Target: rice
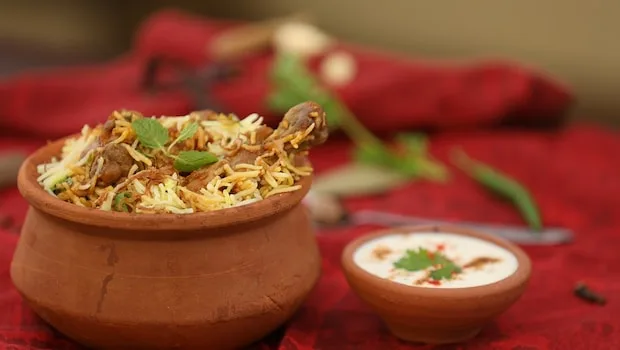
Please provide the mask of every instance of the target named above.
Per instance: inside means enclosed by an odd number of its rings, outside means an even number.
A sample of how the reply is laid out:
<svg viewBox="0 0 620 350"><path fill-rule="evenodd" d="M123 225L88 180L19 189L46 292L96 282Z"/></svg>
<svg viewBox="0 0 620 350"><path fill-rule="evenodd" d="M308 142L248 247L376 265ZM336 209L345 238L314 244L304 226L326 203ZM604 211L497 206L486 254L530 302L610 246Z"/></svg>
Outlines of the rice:
<svg viewBox="0 0 620 350"><path fill-rule="evenodd" d="M196 114L173 117L146 118L134 111L114 111L108 119L113 122L94 127L84 126L79 136L67 139L62 147L59 158L37 166L38 182L50 194L75 205L109 211L118 211L148 214L159 213L189 214L247 205L278 194L296 191L302 187L297 182L303 177L311 174L312 168L295 166L291 160L295 157L284 150L287 142L293 150L315 129L314 124L304 130L286 136L274 143L274 147L261 151L263 146L257 143L257 130L263 126L263 118L256 114L251 114L242 119L232 115L219 114L214 118L203 120ZM158 148L143 144L133 122L141 119L155 119L171 138ZM178 170L176 165L181 152L209 152L220 160L190 172ZM230 165L234 157L242 151L257 153L254 161L236 162L234 168ZM113 145L121 147L114 152L124 152L129 157L130 165L125 160L108 156L106 150ZM179 139L180 132L193 123L198 125L196 131L184 139ZM108 179L116 173L123 173L110 184ZM197 177L199 189L193 182ZM209 175L213 178L200 178Z"/></svg>

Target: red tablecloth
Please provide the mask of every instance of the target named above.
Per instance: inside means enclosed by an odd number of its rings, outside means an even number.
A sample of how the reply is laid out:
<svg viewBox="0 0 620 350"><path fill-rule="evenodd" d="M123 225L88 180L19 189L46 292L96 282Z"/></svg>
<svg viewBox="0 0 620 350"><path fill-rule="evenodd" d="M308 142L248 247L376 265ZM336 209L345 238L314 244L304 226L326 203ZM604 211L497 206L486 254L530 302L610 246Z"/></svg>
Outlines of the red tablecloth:
<svg viewBox="0 0 620 350"><path fill-rule="evenodd" d="M524 124L559 121L573 98L562 86L537 73L512 64L500 62L459 66L400 60L381 54L346 46L361 67L355 82L335 91L367 126L378 132L430 125L443 131L432 139L432 151L444 161L450 148L459 144L471 155L514 175L531 188L541 207L545 224L566 226L576 231L577 240L573 245L558 247L525 247L535 264L531 284L522 299L462 349L620 349L620 306L617 295L620 290L620 168L615 160L620 151L620 136L585 125L548 133L520 130L486 131L482 129L508 120ZM5 135L37 137L38 141L0 136L0 152L13 148L31 150L43 143L42 139L63 136L79 129L83 124L102 121L114 108L129 108L156 115L186 113L191 106L187 94L177 90L150 95L140 89L139 80L148 58L161 55L195 66L205 61L204 49L215 34L231 24L202 19L175 12L163 12L150 18L138 33L134 49L125 56L108 64L49 72L31 72L0 82L0 131ZM349 290L338 268L339 254L346 242L375 228L366 226L322 232L318 236L323 256L323 276L310 298L282 332L259 344L257 348L302 349L403 349L408 347L392 338L378 320ZM519 223L519 215L508 205L497 200L456 171L451 182L442 184L416 182L380 197L355 199L347 203L351 210L370 208L433 218ZM25 307L9 281L8 267L17 237L14 231L22 220L27 206L14 188L0 193L0 214L13 216L15 227L0 231L0 349L76 349L76 345L51 331ZM268 69L274 54L266 52L243 61L239 78L215 85L214 94L227 110L243 115L253 112L270 115L263 101L269 90ZM334 138L311 154L318 173L348 160L351 145ZM572 286L581 279L610 298L608 306L592 306L572 296ZM464 125L481 131L457 132ZM309 65L316 69L316 59Z"/></svg>
<svg viewBox="0 0 620 350"><path fill-rule="evenodd" d="M515 131L464 133L445 133L433 139L433 152L443 159L451 147L461 144L468 153L515 175L532 189L542 209L545 224L567 226L576 232L576 241L572 245L553 247L523 247L533 260L533 273L530 286L520 301L483 331L478 338L459 347L465 349L560 349L587 350L620 348L620 200L620 168L615 161L620 153L620 138L617 134L590 127L577 126L558 133ZM260 344L259 348L277 348L283 350L328 349L423 349L427 347L409 347L391 337L376 316L369 311L349 289L339 269L339 255L343 247L350 239L376 228L367 226L321 232L318 237L323 256L323 276L309 299L284 331L283 339L274 335L268 344ZM520 218L509 205L498 201L455 170L453 180L446 185L418 182L380 197L351 200L348 204L351 210L371 208L428 217L510 223L520 223ZM0 235L0 349L75 349L73 345L48 329L23 304L11 285L8 273L9 262L17 235L3 231ZM343 141L334 140L311 155L319 173L348 159L350 145ZM572 295L572 286L582 279L609 298L606 307L588 304ZM14 189L0 195L0 213L11 213L19 223L27 205Z"/></svg>
<svg viewBox="0 0 620 350"><path fill-rule="evenodd" d="M554 124L560 122L572 100L572 95L564 86L544 74L510 62L496 61L442 64L433 62L400 58L342 43L330 51L344 50L355 58L357 71L354 82L333 89L365 125L377 132L386 132L413 127L454 128L489 126L507 122L534 124ZM177 89L148 94L140 86L148 61L154 57L162 57L193 68L213 63L204 50L219 32L232 25L227 22L210 20L172 11L164 11L149 18L137 33L133 49L121 58L102 65L66 68L48 72L28 72L0 82L0 131L55 138L73 133L87 123L98 123L114 109L129 108L150 115L177 115L193 108L189 95ZM220 104L223 112L233 112L243 116L256 112L266 117L270 123L280 117L268 108L266 100L272 86L269 79L274 52L265 51L238 62L239 74L232 79L214 84L211 94ZM156 82L167 83L177 80L168 64L156 76ZM316 56L309 62L308 67L315 71L323 56Z"/></svg>

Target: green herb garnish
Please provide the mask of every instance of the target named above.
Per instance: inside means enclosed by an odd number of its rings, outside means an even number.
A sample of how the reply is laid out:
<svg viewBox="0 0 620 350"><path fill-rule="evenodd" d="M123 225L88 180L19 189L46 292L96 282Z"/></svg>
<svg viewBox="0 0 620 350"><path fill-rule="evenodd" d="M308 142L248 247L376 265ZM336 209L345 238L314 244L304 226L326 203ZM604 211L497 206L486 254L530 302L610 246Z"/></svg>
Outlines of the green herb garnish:
<svg viewBox="0 0 620 350"><path fill-rule="evenodd" d="M289 54L280 54L276 59L271 74L275 89L267 101L274 110L285 111L292 106L308 100L313 100L320 104L325 111L330 129L340 128L353 140L356 146L356 159L361 162L382 166L413 178L424 178L441 182L447 178L447 169L440 163L429 157L425 148L421 148L403 155L395 154L378 138L370 132L332 92L322 87L320 83L296 56Z"/></svg>
<svg viewBox="0 0 620 350"><path fill-rule="evenodd" d="M212 154L211 152L193 151L181 151L175 159L174 166L177 170L184 172L190 172L199 169L205 165L214 163L218 161L218 157Z"/></svg>
<svg viewBox="0 0 620 350"><path fill-rule="evenodd" d="M453 275L461 272L462 269L440 252L431 252L424 248L420 248L417 250L407 250L405 256L404 256L392 264L396 268L403 269L409 271L418 271L430 269L429 273L429 277L435 280L448 279L452 278Z"/></svg>
<svg viewBox="0 0 620 350"><path fill-rule="evenodd" d="M169 136L168 130L164 127L156 119L144 118L142 119L138 119L132 122L132 127L140 143L147 147L154 149L159 149L164 147L168 140Z"/></svg>
<svg viewBox="0 0 620 350"><path fill-rule="evenodd" d="M171 143L167 149L165 147L169 137L168 130L155 119L145 118L143 119L138 119L132 122L132 127L135 132L140 143L149 148L160 150L167 156L174 159L174 166L178 171L185 172L190 172L199 169L204 166L218 161L218 157L210 152L202 151L182 151L177 155L171 154L170 151L175 144L186 140L194 136L198 129L198 124L195 122L188 123L181 131L176 139Z"/></svg>
<svg viewBox="0 0 620 350"><path fill-rule="evenodd" d="M521 184L516 180L484 163L471 159L463 150L456 150L453 159L456 165L472 178L489 190L511 201L518 210L531 229L538 233L542 228L542 223L538 208L533 198L525 186Z"/></svg>
<svg viewBox="0 0 620 350"><path fill-rule="evenodd" d="M454 263L450 263L432 271L429 273L429 277L434 280L440 280L444 279L448 280L452 278L455 274L457 274L461 272L461 268L457 266Z"/></svg>
<svg viewBox="0 0 620 350"><path fill-rule="evenodd" d="M417 251L413 250L407 250L405 256L401 258L392 265L397 268L404 269L410 271L417 271L426 269L434 265L434 260L431 258L432 256L429 251L423 248L419 248Z"/></svg>
<svg viewBox="0 0 620 350"><path fill-rule="evenodd" d="M198 129L198 123L194 122L190 122L192 123L187 124L181 131L176 139L172 142L168 148L168 151L170 151L174 145L178 143L186 140L194 136Z"/></svg>

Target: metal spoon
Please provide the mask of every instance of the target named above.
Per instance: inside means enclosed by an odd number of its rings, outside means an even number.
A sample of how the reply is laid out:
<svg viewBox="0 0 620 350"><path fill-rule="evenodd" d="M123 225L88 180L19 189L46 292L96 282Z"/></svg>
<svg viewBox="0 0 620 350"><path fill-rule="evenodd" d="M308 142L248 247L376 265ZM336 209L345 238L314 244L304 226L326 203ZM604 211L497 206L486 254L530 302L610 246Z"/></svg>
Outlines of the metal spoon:
<svg viewBox="0 0 620 350"><path fill-rule="evenodd" d="M495 235L519 244L536 245L553 245L569 243L573 241L573 231L564 228L548 227L539 232L535 232L525 226L518 226L459 221L451 221L423 218L373 210L364 210L353 212L348 212L337 196L330 195L314 191L310 191L304 199L304 203L309 210L312 218L318 228L328 228L372 224L390 227L397 226L432 225L450 225L466 227L490 234Z"/></svg>
<svg viewBox="0 0 620 350"><path fill-rule="evenodd" d="M493 224L459 221L451 221L428 219L384 212L369 210L363 210L347 214L343 223L350 225L356 225L373 224L385 226L426 225L452 225L474 229L486 233L498 236L519 244L538 245L549 245L566 244L573 241L573 233L570 229L554 227L546 228L539 232L535 232L526 227L509 225Z"/></svg>

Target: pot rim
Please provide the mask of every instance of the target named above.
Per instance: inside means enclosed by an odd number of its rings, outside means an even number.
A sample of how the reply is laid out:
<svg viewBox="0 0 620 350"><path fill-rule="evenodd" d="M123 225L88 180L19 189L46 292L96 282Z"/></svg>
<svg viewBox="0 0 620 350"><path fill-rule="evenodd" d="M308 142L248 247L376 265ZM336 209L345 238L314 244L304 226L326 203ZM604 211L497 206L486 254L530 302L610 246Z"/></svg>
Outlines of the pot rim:
<svg viewBox="0 0 620 350"><path fill-rule="evenodd" d="M49 143L32 153L23 163L20 168L17 181L19 191L32 207L49 215L72 222L92 226L128 230L151 230L160 231L205 229L244 224L282 213L299 204L311 187L312 175L304 177L300 180L301 189L293 192L278 194L260 201L242 206L222 209L209 212L203 212L187 214L142 214L114 212L82 207L61 200L47 193L37 181L38 174L37 165L50 160L52 156L59 154L66 137Z"/></svg>
<svg viewBox="0 0 620 350"><path fill-rule="evenodd" d="M443 299L448 298L458 299L481 298L508 292L528 282L531 274L531 261L526 253L516 245L502 238L455 225L424 225L420 226L409 226L380 230L360 237L350 242L343 251L341 258L341 263L344 271L348 278L357 280L355 284L359 285L358 281L373 287L371 288L361 288L367 291L372 290L382 290L408 297L437 298ZM510 251L516 257L518 264L517 269L514 273L503 279L492 283L478 286L454 288L431 288L406 285L375 276L358 266L353 259L354 252L363 244L378 237L395 234L417 233L415 232L444 233L473 237L484 240Z"/></svg>

